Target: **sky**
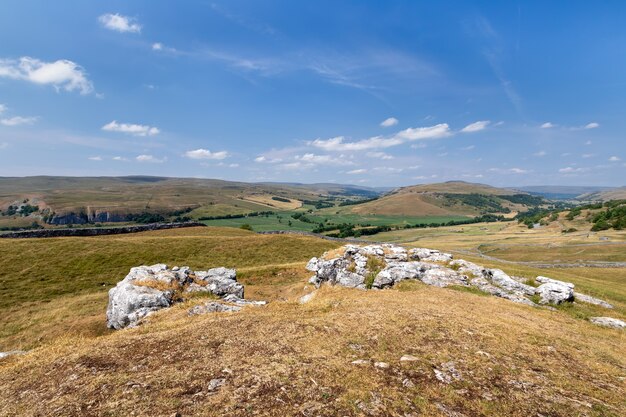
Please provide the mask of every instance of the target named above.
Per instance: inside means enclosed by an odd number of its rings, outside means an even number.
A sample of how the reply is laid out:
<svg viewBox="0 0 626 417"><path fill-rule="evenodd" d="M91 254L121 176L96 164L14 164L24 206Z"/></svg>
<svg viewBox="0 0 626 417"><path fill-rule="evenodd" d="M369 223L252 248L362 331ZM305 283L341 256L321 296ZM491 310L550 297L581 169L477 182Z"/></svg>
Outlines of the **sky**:
<svg viewBox="0 0 626 417"><path fill-rule="evenodd" d="M3 0L0 4L0 176L57 175L83 176L142 175L212 178L243 181L331 182L385 187L455 180L486 183L498 186L557 185L626 186L626 1L550 1L265 1L135 0L131 1Z"/></svg>

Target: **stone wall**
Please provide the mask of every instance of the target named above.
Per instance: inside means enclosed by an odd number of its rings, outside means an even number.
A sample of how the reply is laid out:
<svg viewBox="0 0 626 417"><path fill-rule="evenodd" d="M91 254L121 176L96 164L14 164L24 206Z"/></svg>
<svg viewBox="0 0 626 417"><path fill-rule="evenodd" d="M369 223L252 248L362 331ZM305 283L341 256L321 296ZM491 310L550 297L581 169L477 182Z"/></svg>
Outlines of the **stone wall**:
<svg viewBox="0 0 626 417"><path fill-rule="evenodd" d="M72 228L58 229L44 229L20 231L0 234L0 238L46 238L57 237L80 236L94 236L120 234L135 233L147 231L192 227L207 226L203 223L197 222L185 222L183 223L158 223L142 225L115 227Z"/></svg>

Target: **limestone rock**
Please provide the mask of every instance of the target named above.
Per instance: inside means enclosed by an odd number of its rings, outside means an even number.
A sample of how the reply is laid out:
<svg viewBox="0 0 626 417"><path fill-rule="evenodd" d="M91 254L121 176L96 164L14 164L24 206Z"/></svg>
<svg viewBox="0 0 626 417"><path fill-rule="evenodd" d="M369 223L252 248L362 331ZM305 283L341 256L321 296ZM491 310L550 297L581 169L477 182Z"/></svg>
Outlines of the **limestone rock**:
<svg viewBox="0 0 626 417"><path fill-rule="evenodd" d="M613 305L610 304L603 300L580 293L576 292L574 292L574 297L576 301L579 301L583 302L600 306L609 309L614 309Z"/></svg>
<svg viewBox="0 0 626 417"><path fill-rule="evenodd" d="M535 290L540 297L539 304L560 304L564 302L574 301L574 294L573 287L568 286L553 282L549 282L541 285Z"/></svg>
<svg viewBox="0 0 626 417"><path fill-rule="evenodd" d="M527 295L534 295L536 290L534 287L521 283L513 279L508 275L499 269L487 269L483 271L483 275L490 281L496 285L509 292L520 292Z"/></svg>
<svg viewBox="0 0 626 417"><path fill-rule="evenodd" d="M268 301L257 301L244 299L237 296L233 294L229 294L223 298L223 301L231 303L242 306L248 305L259 306L266 305Z"/></svg>
<svg viewBox="0 0 626 417"><path fill-rule="evenodd" d="M119 329L136 326L141 319L158 310L169 307L174 303L182 300L179 295L195 292L207 292L224 298L229 302L239 305L261 305L265 302L256 302L243 299L244 289L242 285L236 281L236 273L235 269L216 268L205 271L193 271L186 266L169 269L166 264L157 264L150 266L141 266L132 268L127 276L109 291L109 301L106 315L108 328ZM235 311L241 307L224 305L224 308L212 306L202 306L198 311L203 308L209 310L213 309Z"/></svg>
<svg viewBox="0 0 626 417"><path fill-rule="evenodd" d="M26 351L18 350L13 350L15 351L0 352L0 359L3 359L11 356L18 355L22 355L27 353Z"/></svg>
<svg viewBox="0 0 626 417"><path fill-rule="evenodd" d="M453 255L436 250L424 248L415 248L408 251L408 254L411 259L423 261L438 262L448 262L453 260Z"/></svg>
<svg viewBox="0 0 626 417"><path fill-rule="evenodd" d="M590 320L591 323L601 326L606 327L618 329L626 329L626 322L621 320L609 317L591 317Z"/></svg>
<svg viewBox="0 0 626 417"><path fill-rule="evenodd" d="M558 285L564 286L569 288L574 289L575 285L572 283L552 279L547 277L541 276L537 276L534 281L544 284L548 283Z"/></svg>
<svg viewBox="0 0 626 417"><path fill-rule="evenodd" d="M200 305L195 306L188 310L189 316L209 313L224 312L236 312L241 310L241 307L237 306L229 305L217 302L207 302L207 303Z"/></svg>

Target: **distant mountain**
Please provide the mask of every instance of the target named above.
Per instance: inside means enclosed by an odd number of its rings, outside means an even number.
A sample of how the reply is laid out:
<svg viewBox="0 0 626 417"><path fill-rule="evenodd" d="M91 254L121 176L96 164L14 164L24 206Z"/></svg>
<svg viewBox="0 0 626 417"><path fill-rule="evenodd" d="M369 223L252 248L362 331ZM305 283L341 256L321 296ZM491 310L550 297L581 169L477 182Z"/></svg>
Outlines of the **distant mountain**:
<svg viewBox="0 0 626 417"><path fill-rule="evenodd" d="M542 196L548 199L559 200L570 200L577 199L583 195L590 194L613 190L615 188L609 187L587 186L534 186L514 187L515 189L530 193L530 194Z"/></svg>
<svg viewBox="0 0 626 417"><path fill-rule="evenodd" d="M621 187L619 188L615 188L583 194L577 197L578 200L585 201L601 201L618 200L622 200L626 199L626 187Z"/></svg>
<svg viewBox="0 0 626 417"><path fill-rule="evenodd" d="M543 200L539 197L534 197L527 193L505 188L498 188L483 184L460 181L451 181L449 182L410 186L397 189L376 200L352 206L348 209L353 213L362 214L400 215L411 216L446 215L456 215L475 216L483 214L505 214L514 211L524 210L529 206L540 204Z"/></svg>

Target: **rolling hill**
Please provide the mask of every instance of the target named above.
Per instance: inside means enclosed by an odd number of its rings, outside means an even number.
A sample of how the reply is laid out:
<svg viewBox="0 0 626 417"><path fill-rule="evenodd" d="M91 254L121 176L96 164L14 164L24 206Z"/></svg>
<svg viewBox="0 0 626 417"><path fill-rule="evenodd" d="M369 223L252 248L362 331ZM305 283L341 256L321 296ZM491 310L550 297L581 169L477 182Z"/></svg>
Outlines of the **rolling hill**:
<svg viewBox="0 0 626 417"><path fill-rule="evenodd" d="M438 215L454 215L473 216L490 213L506 214L514 211L525 210L527 205L534 205L541 202L541 198L533 197L526 193L510 189L498 188L483 184L470 183L461 181L452 181L450 182L412 186L400 188L378 199L350 207L350 212L358 214L400 215L411 216Z"/></svg>
<svg viewBox="0 0 626 417"><path fill-rule="evenodd" d="M622 200L626 199L626 187L622 187L618 188L615 188L599 191L583 194L577 197L578 200L585 201L603 201L618 200Z"/></svg>
<svg viewBox="0 0 626 417"><path fill-rule="evenodd" d="M182 212L196 218L204 216L215 216L279 210L292 210L302 206L303 202L314 202L322 200L341 201L347 198L359 198L377 195L376 191L359 187L330 184L303 185L297 184L263 184L236 182L209 179L175 178L140 176L114 177L63 177L39 176L38 177L0 178L0 209L5 211L12 205L28 204L39 207L42 213L57 219L72 214L70 222L78 223L81 218L104 222L124 220L128 214L145 212L167 214Z"/></svg>

